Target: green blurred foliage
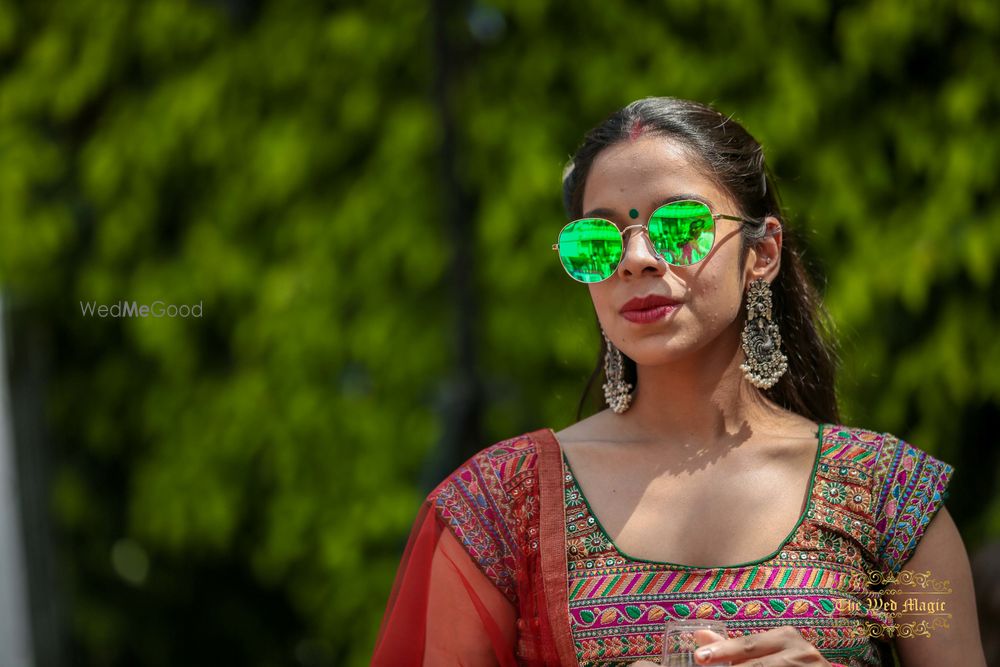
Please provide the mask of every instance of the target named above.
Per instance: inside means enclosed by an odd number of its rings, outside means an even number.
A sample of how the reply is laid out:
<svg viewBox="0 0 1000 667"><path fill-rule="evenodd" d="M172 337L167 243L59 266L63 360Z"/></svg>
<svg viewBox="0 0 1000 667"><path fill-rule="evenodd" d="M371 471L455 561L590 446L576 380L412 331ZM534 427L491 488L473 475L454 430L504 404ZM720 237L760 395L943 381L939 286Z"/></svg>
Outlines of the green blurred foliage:
<svg viewBox="0 0 1000 667"><path fill-rule="evenodd" d="M409 525L425 491L414 481L444 428L454 317L440 152L442 129L432 92L435 69L430 4L383 0L366 3L71 0L13 4L0 2L0 277L24 316L51 330L54 368L46 411L53 443L52 500L70 606L74 654L85 664L366 665ZM1000 5L992 1L764 2L677 0L664 4L509 0L488 5L446 3L448 36L458 50L451 93L462 187L474 194L475 266L470 275L479 303L477 350L488 401L482 446L526 430L570 423L599 340L587 291L567 280L549 248L562 223L560 171L585 131L613 110L641 96L670 95L710 102L748 126L780 178L790 224L800 231L842 337L844 421L899 434L960 468L952 494L971 544L1000 535L1000 498L986 499L972 482L997 478L996 468L976 469L1000 404L1000 317L995 272L1000 254L1000 199L997 195ZM203 319L104 319L81 316L79 301L203 303Z"/></svg>

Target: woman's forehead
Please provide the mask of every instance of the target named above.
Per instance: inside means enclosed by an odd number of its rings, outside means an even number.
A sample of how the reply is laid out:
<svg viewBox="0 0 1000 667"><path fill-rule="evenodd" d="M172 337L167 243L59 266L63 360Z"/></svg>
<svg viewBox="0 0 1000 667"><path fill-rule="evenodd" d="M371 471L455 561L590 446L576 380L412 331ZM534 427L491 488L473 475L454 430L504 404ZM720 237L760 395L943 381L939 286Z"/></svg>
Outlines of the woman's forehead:
<svg viewBox="0 0 1000 667"><path fill-rule="evenodd" d="M625 214L632 208L645 208L666 197L682 193L696 193L717 205L725 202L725 196L686 151L675 142L665 138L645 136L635 141L627 141L608 147L595 158L587 178L582 201L584 211L596 208L622 208Z"/></svg>

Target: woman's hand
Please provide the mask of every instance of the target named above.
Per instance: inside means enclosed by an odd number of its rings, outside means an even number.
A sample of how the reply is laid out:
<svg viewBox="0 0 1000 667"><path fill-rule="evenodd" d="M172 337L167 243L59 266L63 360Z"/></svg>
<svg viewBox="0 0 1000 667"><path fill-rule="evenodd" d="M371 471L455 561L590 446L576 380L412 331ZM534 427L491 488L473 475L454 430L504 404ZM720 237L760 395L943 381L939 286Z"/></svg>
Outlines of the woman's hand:
<svg viewBox="0 0 1000 667"><path fill-rule="evenodd" d="M708 644L706 643L721 642L725 637L710 630L704 629L694 630L693 637L699 647ZM640 660L636 662L630 663L628 667L661 667L661 663L644 660Z"/></svg>
<svg viewBox="0 0 1000 667"><path fill-rule="evenodd" d="M802 666L813 667L834 667L820 653L816 647L804 639L799 631L792 626L784 626L767 631L730 639L708 630L695 630L694 638L700 648L695 653L695 663L702 665L728 663L750 667ZM659 667L660 663L643 660L631 663L630 667Z"/></svg>
<svg viewBox="0 0 1000 667"><path fill-rule="evenodd" d="M695 652L695 662L700 665L709 665L723 663L729 663L751 667L803 666L816 667L830 667L830 663L823 657L815 646L806 640L794 626L782 626L762 633L755 633L738 638L718 639L719 635L705 631L696 631L695 638L700 647ZM699 641L699 636L706 637Z"/></svg>

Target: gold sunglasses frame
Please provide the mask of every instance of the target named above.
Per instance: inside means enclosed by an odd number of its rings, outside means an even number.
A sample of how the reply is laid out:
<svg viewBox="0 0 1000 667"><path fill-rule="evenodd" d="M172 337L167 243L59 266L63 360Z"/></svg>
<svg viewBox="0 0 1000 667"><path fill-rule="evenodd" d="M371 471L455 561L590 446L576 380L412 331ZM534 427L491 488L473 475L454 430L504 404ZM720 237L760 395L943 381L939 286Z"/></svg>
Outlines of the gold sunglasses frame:
<svg viewBox="0 0 1000 667"><path fill-rule="evenodd" d="M737 221L751 225L761 225L761 221L748 218L720 213L715 213L707 202L697 199L679 199L664 203L653 210L645 222L627 226L619 230L622 246L622 253L617 264L608 277L598 281L591 282L579 280L571 274L560 259L559 264L574 281L586 284L595 284L606 281L616 273L625 256L626 246L624 237L628 230L638 227L645 232L656 257L671 266L679 266L683 267L696 265L705 259L704 257L690 264L674 264L666 260L657 250L648 233L648 223L656 214L661 209L678 203L691 202L706 206L713 220L725 219ZM566 223L560 230L557 236L557 240L566 228L575 223L587 220L601 220L609 223L617 229L617 225L612 221L605 218L595 217L584 217ZM558 251L559 243L552 244L552 249ZM716 239L713 228L713 240L712 247L714 248Z"/></svg>

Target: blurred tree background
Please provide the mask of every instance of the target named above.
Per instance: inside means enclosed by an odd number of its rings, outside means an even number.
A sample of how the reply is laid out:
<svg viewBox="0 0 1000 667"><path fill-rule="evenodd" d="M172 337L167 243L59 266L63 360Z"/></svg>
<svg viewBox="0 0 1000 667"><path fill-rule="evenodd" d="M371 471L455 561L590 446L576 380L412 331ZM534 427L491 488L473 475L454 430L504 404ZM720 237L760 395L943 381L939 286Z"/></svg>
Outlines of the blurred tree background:
<svg viewBox="0 0 1000 667"><path fill-rule="evenodd" d="M949 505L971 551L1000 536L999 454L991 436L1000 429L1000 312L996 270L1000 257L1000 134L1000 5L991 0L862 2L698 0L618 3L503 0L488 2L178 0L0 0L0 277L7 298L11 375L38 665L366 665L406 536L424 493L466 457L495 441L544 426L560 429L570 423L600 343L587 290L567 279L550 248L562 224L560 171L586 130L629 100L667 94L708 102L741 122L761 141L841 335L843 421L899 435L957 466ZM104 318L82 315L80 302L119 302L203 304L202 318Z"/></svg>

